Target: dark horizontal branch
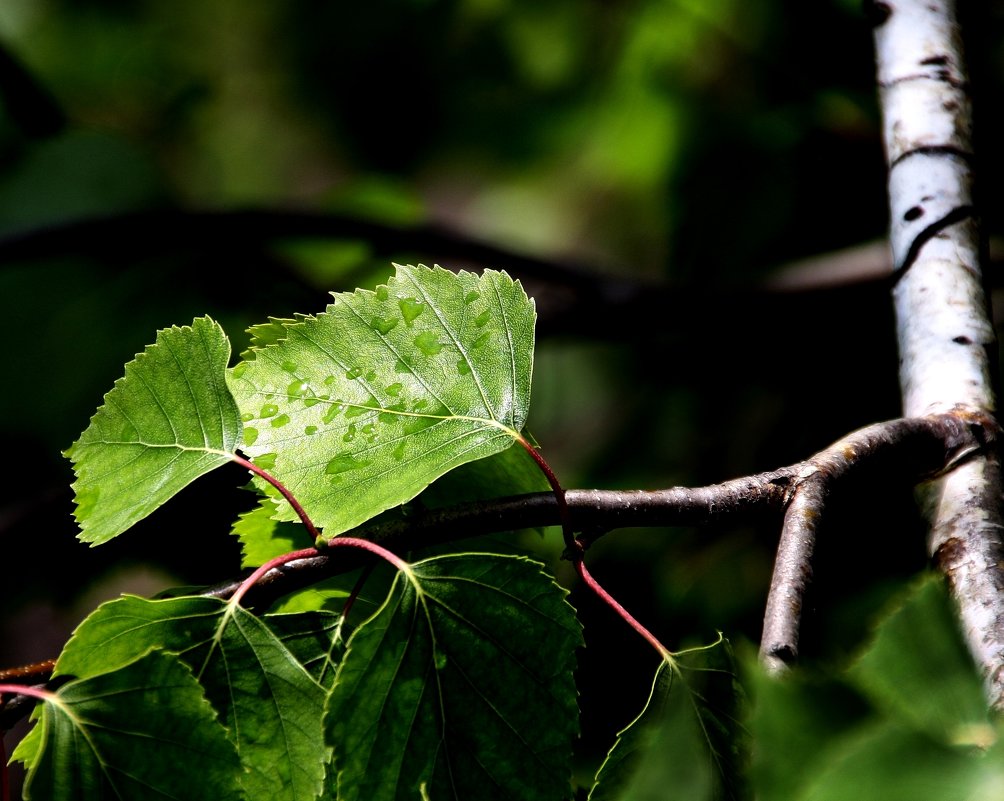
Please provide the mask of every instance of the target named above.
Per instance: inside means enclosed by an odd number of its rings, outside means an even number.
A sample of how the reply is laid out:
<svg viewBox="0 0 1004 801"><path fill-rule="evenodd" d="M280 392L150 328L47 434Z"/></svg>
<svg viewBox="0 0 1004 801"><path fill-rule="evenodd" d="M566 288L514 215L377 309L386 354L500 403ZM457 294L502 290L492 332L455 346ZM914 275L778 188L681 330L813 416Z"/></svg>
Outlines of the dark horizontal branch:
<svg viewBox="0 0 1004 801"><path fill-rule="evenodd" d="M810 562L817 524L827 496L837 482L867 465L917 482L944 472L996 442L998 429L994 420L959 413L881 422L852 433L807 460L776 470L704 487L622 491L568 490L566 498L574 530L586 548L610 530L638 526L692 526L744 522L764 516L786 514L767 606L762 649L767 663L775 667L787 665L796 655L801 598L811 574ZM367 539L399 553L489 533L560 524L558 505L552 493L536 493L434 509L419 510L401 518L362 526L344 535ZM264 610L277 599L329 577L354 570L367 562L367 554L317 552L317 555L287 563L266 573L242 600L247 605ZM51 663L0 672L9 682L44 683L51 673ZM9 698L0 708L0 731L22 717L33 704ZM236 579L205 591L206 596L229 598L243 582Z"/></svg>
<svg viewBox="0 0 1004 801"><path fill-rule="evenodd" d="M957 415L940 415L878 423L851 434L807 460L785 468L699 488L675 488L647 491L569 490L565 493L573 528L587 547L609 530L641 526L696 526L727 523L736 524L771 514L780 515L802 488L825 482L826 488L855 469L869 464L916 481L929 478L995 439L994 421L972 419ZM552 493L536 493L410 513L407 517L358 527L344 535L374 541L398 553L486 534L560 524L558 505ZM265 576L246 597L249 604L266 607L280 597L329 576L357 568L366 557L322 554L290 563ZM795 565L811 558L811 547L794 553L779 552L778 561L796 574L801 571ZM209 591L217 597L228 597L241 582L234 580Z"/></svg>
<svg viewBox="0 0 1004 801"><path fill-rule="evenodd" d="M566 499L574 530L582 536L578 537L586 547L611 529L631 527L705 525L781 512L793 481L788 469L742 478L709 487L619 491L601 490L567 490ZM407 517L358 527L343 536L370 540L398 553L478 536L521 529L561 525L558 503L551 492L543 492L468 503L440 509L423 509L409 513ZM352 553L327 554L319 552L318 556L292 562L265 575L245 597L249 605L266 607L277 599L327 577L357 569L369 557ZM226 598L241 584L238 578L207 591L209 595Z"/></svg>

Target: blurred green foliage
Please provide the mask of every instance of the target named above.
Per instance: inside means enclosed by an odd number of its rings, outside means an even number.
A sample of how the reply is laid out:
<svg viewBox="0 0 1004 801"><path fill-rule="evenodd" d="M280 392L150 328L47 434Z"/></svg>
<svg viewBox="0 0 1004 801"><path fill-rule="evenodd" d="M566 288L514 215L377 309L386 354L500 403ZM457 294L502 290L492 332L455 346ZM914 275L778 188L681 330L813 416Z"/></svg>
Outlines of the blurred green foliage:
<svg viewBox="0 0 1004 801"><path fill-rule="evenodd" d="M66 605L122 561L156 564L180 582L209 582L229 576L240 562L237 543L218 544L236 512L251 506L236 471L206 480L107 550L89 552L73 540L68 466L58 454L78 435L125 363L163 327L211 313L242 350L241 330L270 316L321 311L330 291L371 285L390 274L390 258L462 268L508 267L390 246L370 238L263 234L252 227L208 227L188 236L168 212L297 209L402 227L433 223L478 241L616 277L639 293L584 295L576 283L512 268L538 299L543 334L535 367L531 428L568 486L651 487L712 482L801 459L852 428L899 413L890 304L882 292L761 293L762 280L783 263L882 237L886 226L884 177L869 28L855 1L791 4L777 0L372 0L362 3L111 0L6 0L0 7L0 314L7 332L7 391L0 394L0 428L7 453L21 457L0 508L4 564L45 564L4 573L3 596L8 621L38 602ZM778 527L772 522L738 529L618 532L595 547L594 572L672 646L712 640L715 630L756 641ZM839 659L855 650L878 606L926 560L909 487L862 488L837 504L820 548L803 649L809 661ZM1001 215L998 103L1004 67L1000 2L964 8L973 70L986 218L996 234ZM623 679L585 710L584 753L599 754L644 700L651 672L643 651L598 610L581 671L583 684L602 681L612 668L588 655L618 648ZM93 237L69 238L67 223L144 212L164 221L136 237L131 217ZM0 665L52 655L52 641L20 641L0 628ZM12 251L9 243L46 229L33 247ZM540 546L549 557L561 547L552 536ZM88 610L69 608L62 626Z"/></svg>

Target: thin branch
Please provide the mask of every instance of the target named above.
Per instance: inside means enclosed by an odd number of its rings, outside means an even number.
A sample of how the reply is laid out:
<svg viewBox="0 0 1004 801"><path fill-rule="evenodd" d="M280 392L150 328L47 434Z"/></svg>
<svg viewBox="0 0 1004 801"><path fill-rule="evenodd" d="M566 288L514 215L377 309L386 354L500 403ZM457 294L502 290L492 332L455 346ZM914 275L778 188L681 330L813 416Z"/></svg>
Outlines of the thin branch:
<svg viewBox="0 0 1004 801"><path fill-rule="evenodd" d="M568 490L564 493L571 525L585 548L613 529L641 526L698 526L740 522L781 514L803 484L821 472L829 483L843 477L858 467L879 462L883 469L920 481L956 464L996 439L996 425L991 421L948 414L879 423L853 433L808 460L784 468L704 487L654 490ZM360 526L343 536L370 540L398 553L491 533L562 524L561 513L553 493L547 492L470 503L442 509L418 509L401 518ZM292 562L265 574L248 593L247 604L264 608L282 596L338 573L349 572L363 563L352 555L320 554ZM229 597L242 582L233 580L208 591L216 597ZM806 563L810 553L796 558ZM778 561L789 561L782 551Z"/></svg>
<svg viewBox="0 0 1004 801"><path fill-rule="evenodd" d="M976 455L986 452L988 444L997 440L997 428L994 420L957 415L937 415L923 418L906 418L875 424L852 433L794 468L796 473L790 502L787 507L766 607L760 654L765 667L774 672L781 672L797 659L802 604L812 573L811 561L818 527L823 517L827 498L837 482L865 464L921 479L954 469Z"/></svg>
<svg viewBox="0 0 1004 801"><path fill-rule="evenodd" d="M655 490L566 490L565 498L572 527L583 534L577 539L586 547L613 529L640 526L700 526L781 513L792 485L794 467L704 487ZM468 503L440 509L416 509L404 517L358 527L342 536L369 540L398 553L488 534L531 528L562 525L562 513L552 491ZM296 560L266 573L247 594L247 605L265 608L277 599L330 576L352 571L364 564L362 557L352 553L336 556L320 553L311 557ZM208 594L227 599L242 582L237 579L208 590Z"/></svg>
<svg viewBox="0 0 1004 801"><path fill-rule="evenodd" d="M810 560L815 531L810 522L822 512L826 496L836 482L868 464L905 478L920 480L965 466L997 444L998 428L991 419L977 415L946 414L884 422L856 431L807 460L791 466L706 487L623 491L567 490L565 496L570 523L585 548L612 529L636 526L691 526L743 522L788 510L765 617L763 658L771 665L785 665L796 652L801 598L811 573ZM545 492L466 504L449 508L419 511L400 519L362 526L342 536L367 540L389 550L400 552L494 532L561 524L562 513L553 492ZM305 549L295 559L265 571L243 597L246 605L264 609L281 597L334 575L348 572L364 564L370 555L347 548L337 555ZM31 708L16 698L0 706L0 729L8 728ZM6 680L45 681L44 674L26 667L0 673ZM228 599L247 581L247 577L216 586L203 594Z"/></svg>

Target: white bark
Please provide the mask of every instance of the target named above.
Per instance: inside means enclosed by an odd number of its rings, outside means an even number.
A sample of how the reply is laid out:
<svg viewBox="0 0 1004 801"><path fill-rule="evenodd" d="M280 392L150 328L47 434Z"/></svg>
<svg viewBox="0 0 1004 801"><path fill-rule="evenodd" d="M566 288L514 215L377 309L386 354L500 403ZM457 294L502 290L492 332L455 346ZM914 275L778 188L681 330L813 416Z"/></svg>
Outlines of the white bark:
<svg viewBox="0 0 1004 801"><path fill-rule="evenodd" d="M982 285L978 227L972 200L972 143L968 87L953 3L946 0L896 0L875 4L878 75L889 175L892 253L898 279L894 293L901 361L900 376L905 416L951 413L983 421L995 413L991 356L994 352L994 334ZM947 577L960 611L966 640L984 677L991 705L1004 711L1004 587L1000 467L996 452L982 454L953 469L931 488L930 552Z"/></svg>

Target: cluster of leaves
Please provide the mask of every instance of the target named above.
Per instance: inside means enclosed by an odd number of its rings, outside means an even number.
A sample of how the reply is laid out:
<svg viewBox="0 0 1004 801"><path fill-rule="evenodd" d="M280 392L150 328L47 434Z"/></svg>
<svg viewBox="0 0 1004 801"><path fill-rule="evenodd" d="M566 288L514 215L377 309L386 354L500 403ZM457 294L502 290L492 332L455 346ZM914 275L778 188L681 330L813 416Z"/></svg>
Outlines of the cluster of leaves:
<svg viewBox="0 0 1004 801"><path fill-rule="evenodd" d="M146 599L126 596L100 606L79 626L56 663L58 690L40 691L36 725L13 754L28 767L27 798L134 798L545 799L569 798L579 711L573 669L583 630L563 591L538 563L522 556L459 552L408 563L388 554L398 573L373 614L358 624L321 606L334 597L355 597L340 587L295 601L296 612L259 614L240 606L241 591L228 600L195 595ZM528 484L503 456L514 442L531 448L522 431L529 405L535 307L506 274L402 267L384 287L339 295L323 314L258 325L242 362L229 369L230 346L221 328L207 317L165 332L130 364L69 454L74 463L80 538L97 545L122 533L200 475L232 460L253 469L260 506L235 524L248 566L267 566L323 529L323 542L415 497L439 477L464 464L484 464L499 491ZM997 797L1004 784L997 735L937 584L927 584L882 627L873 645L845 676L818 689L796 681L777 684L750 666L753 707L746 728L739 721L740 689L727 643L662 658L645 711L618 738L588 794L593 800L742 797L754 786L760 799ZM900 783L903 763L916 772L907 792Z"/></svg>
<svg viewBox="0 0 1004 801"><path fill-rule="evenodd" d="M193 596L148 600L128 596L103 605L80 625L58 660L55 677L69 679L56 693L45 693L40 721L14 754L27 765L29 798L146 797L153 793L190 798L563 798L570 794L572 744L579 727L573 670L582 630L563 592L536 562L517 556L459 553L404 563L379 610L350 633L345 616L320 609L256 616L232 600ZM442 269L401 267L386 286L338 296L323 314L256 326L243 361L229 369L230 346L220 326L208 318L160 332L156 342L131 362L68 455L73 460L80 538L97 545L118 536L205 472L232 460L254 468L261 505L235 525L245 547L245 564L262 564L322 528L326 540L416 496L434 480L459 465L499 454L523 437L533 359L534 307L519 285L503 273L455 274Z"/></svg>

